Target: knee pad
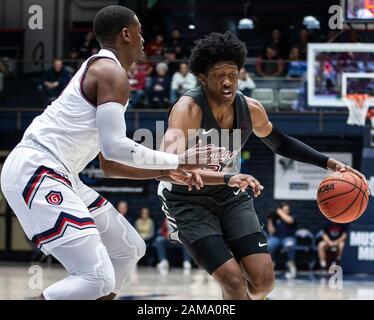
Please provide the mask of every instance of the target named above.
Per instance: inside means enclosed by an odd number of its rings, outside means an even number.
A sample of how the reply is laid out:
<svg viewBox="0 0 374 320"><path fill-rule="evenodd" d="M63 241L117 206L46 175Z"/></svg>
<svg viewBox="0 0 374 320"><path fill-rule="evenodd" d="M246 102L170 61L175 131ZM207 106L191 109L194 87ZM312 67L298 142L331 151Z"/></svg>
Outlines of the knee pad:
<svg viewBox="0 0 374 320"><path fill-rule="evenodd" d="M52 253L64 266L70 275L66 278L48 287L43 293L46 299L58 300L63 299L83 299L94 300L108 295L113 292L116 284L116 277L114 267L107 251L100 239L99 235L90 235L90 236L78 238L55 248Z"/></svg>
<svg viewBox="0 0 374 320"><path fill-rule="evenodd" d="M119 259L126 259L126 260L130 259L139 260L145 255L146 249L146 245L144 241L137 232L133 229L128 229L122 239L112 239L118 243L109 250L108 249L110 258L118 260Z"/></svg>
<svg viewBox="0 0 374 320"><path fill-rule="evenodd" d="M113 292L116 284L115 274L113 266L105 247L102 245L96 249L96 253L98 257L98 261L96 265L92 266L92 272L85 274L81 274L80 277L84 278L84 279L96 284L97 287L101 296L105 296Z"/></svg>
<svg viewBox="0 0 374 320"><path fill-rule="evenodd" d="M146 247L144 241L130 223L112 207L110 207L104 212L95 218L100 232L101 238L112 260L134 260L138 261L143 255L144 257Z"/></svg>
<svg viewBox="0 0 374 320"><path fill-rule="evenodd" d="M146 251L146 245L144 240L138 235L137 235L136 239L134 243L134 244L136 248L136 257L138 260L142 258L145 255Z"/></svg>
<svg viewBox="0 0 374 320"><path fill-rule="evenodd" d="M122 237L123 242L124 242L121 246L121 252L123 253L118 253L117 256L124 257L129 257L129 253L132 256L130 257L137 260L137 261L141 259L145 254L146 250L146 245L144 241L136 230L131 226L127 227L125 233L124 231L125 236ZM112 254L111 257L112 259Z"/></svg>

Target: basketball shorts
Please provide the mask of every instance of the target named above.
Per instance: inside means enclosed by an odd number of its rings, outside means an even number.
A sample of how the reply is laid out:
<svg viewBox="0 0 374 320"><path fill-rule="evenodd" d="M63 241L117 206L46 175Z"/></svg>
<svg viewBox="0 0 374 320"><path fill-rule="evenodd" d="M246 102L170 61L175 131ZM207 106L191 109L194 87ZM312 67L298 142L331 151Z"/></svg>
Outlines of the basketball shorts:
<svg viewBox="0 0 374 320"><path fill-rule="evenodd" d="M16 215L29 239L48 256L53 248L69 241L91 234L99 234L93 218L108 209L109 202L95 191L83 184L79 177L68 172L64 166L51 155L43 151L28 147L16 147L7 158L1 171L1 187L7 201Z"/></svg>
<svg viewBox="0 0 374 320"><path fill-rule="evenodd" d="M263 234L261 226L253 205L253 198L246 192L238 192L234 189L228 193L209 196L205 195L201 196L185 197L187 195L169 191L162 182L157 192L162 203L162 208L173 230L169 239L182 242L194 259L196 263L211 273L225 262L233 257L239 261L245 256L257 253L268 253L266 236Z"/></svg>

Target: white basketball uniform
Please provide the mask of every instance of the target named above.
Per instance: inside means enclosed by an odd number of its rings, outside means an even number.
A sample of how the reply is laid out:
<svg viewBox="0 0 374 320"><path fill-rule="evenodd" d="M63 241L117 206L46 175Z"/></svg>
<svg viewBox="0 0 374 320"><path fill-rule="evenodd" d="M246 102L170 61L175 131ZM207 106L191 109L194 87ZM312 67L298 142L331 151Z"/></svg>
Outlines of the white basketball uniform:
<svg viewBox="0 0 374 320"><path fill-rule="evenodd" d="M51 103L41 115L35 118L24 134L21 141L7 158L3 166L1 176L1 188L9 204L18 218L28 238L46 254L53 254L64 266L71 275L48 288L42 293L46 299L95 299L113 292L117 293L130 271L145 252L145 244L133 227L113 207L108 201L93 190L82 183L78 175L99 153L98 131L96 127L96 105L88 101L80 89L89 66L93 61L103 58L111 59L120 65L119 61L111 51L103 49L98 53L85 61L57 100ZM122 109L126 112L127 103Z"/></svg>

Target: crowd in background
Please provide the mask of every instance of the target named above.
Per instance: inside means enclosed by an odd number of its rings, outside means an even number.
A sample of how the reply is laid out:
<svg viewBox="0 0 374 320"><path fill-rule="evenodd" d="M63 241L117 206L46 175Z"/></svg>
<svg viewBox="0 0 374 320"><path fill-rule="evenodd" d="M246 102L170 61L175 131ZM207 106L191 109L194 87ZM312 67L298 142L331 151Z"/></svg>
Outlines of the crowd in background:
<svg viewBox="0 0 374 320"><path fill-rule="evenodd" d="M188 70L188 58L194 41L184 36L180 30L175 29L168 35L159 33L145 42L145 60L133 65L128 71L131 93L129 108L142 108L163 109L167 108L186 91L198 85L199 81ZM304 88L305 78L307 67L307 47L308 43L321 40L314 37L313 33L303 28L297 33L297 39L293 41L275 27L268 36L263 39L263 48L259 51L254 51L249 48L248 56L253 60L240 70L239 81L239 90L248 96L256 86L256 81L284 79L300 80L300 89L301 95L306 95ZM99 51L100 47L92 32L87 32L80 42L74 42L69 51L63 59L55 59L52 68L46 71L39 78L36 88L44 106L57 98L84 60ZM8 62L0 58L0 94L4 86L4 80L9 72ZM360 41L360 35L352 29L344 41L356 42ZM331 31L325 40L330 41L335 41L339 38L337 32ZM300 103L306 100L300 97ZM293 109L302 110L302 107Z"/></svg>
<svg viewBox="0 0 374 320"><path fill-rule="evenodd" d="M171 265L171 253L178 251L182 259L181 263L185 274L190 274L191 268L192 270L191 258L186 249L178 242L174 241L170 241L169 235L173 232L173 229L165 216L162 219L161 223L157 226L148 207L142 207L137 215L129 212L129 207L127 201L118 201L117 208L118 212L126 218L133 226L145 242L147 250L145 257L142 259L145 264L149 265L155 265L161 275L167 275L168 272Z"/></svg>
<svg viewBox="0 0 374 320"><path fill-rule="evenodd" d="M186 40L178 29L174 29L167 41L163 34L158 34L145 45L145 60L134 64L128 72L131 94L129 108L166 108L175 101L185 92L197 86L199 82L189 71L187 62L192 43ZM304 29L300 31L299 41L291 45L282 35L279 29L274 29L269 39L265 42L263 53L256 58L255 73L251 75L244 67L239 74L239 90L248 96L256 86L253 77L269 78L284 77L296 79L302 79L306 71L306 47L309 40L309 32ZM58 97L58 96L85 59L99 51L99 46L92 32L87 32L83 42L79 47L72 47L64 63L60 58L55 60L51 69L46 71L42 78L38 87L42 95L45 106Z"/></svg>

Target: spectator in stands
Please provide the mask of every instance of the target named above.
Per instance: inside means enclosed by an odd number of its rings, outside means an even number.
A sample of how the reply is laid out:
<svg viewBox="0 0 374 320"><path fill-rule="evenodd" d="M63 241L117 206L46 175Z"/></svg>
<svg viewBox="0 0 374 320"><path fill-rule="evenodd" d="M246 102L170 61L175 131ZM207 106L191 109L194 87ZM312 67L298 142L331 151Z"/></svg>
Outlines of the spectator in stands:
<svg viewBox="0 0 374 320"><path fill-rule="evenodd" d="M128 77L130 86L131 94L130 99L130 103L129 103L132 108L136 108L139 107L141 100L144 99L145 95L145 87L146 83L145 74L138 68L137 64L134 63L130 68L128 72Z"/></svg>
<svg viewBox="0 0 374 320"><path fill-rule="evenodd" d="M281 58L286 59L288 58L289 50L289 44L287 40L282 36L281 32L278 28L274 28L271 35L271 39L265 42L265 49L270 46L275 48Z"/></svg>
<svg viewBox="0 0 374 320"><path fill-rule="evenodd" d="M341 259L346 239L347 239L347 234L348 226L345 224L341 224L335 223L329 220L324 226L322 239L318 245L318 254L321 267L324 268L328 267L327 264L326 252L331 251L336 252L336 263L339 264Z"/></svg>
<svg viewBox="0 0 374 320"><path fill-rule="evenodd" d="M151 245L154 237L155 229L154 223L150 215L150 213L149 208L145 207L143 207L140 212L139 217L135 222L135 228L145 242L148 248Z"/></svg>
<svg viewBox="0 0 374 320"><path fill-rule="evenodd" d="M250 96L253 89L256 88L256 85L252 79L247 71L243 68L239 71L238 90L241 91L244 95L249 96Z"/></svg>
<svg viewBox="0 0 374 320"><path fill-rule="evenodd" d="M287 257L287 265L291 278L295 278L297 271L295 263L295 244L296 246L295 233L296 221L291 212L289 204L283 201L274 211L272 211L268 217L268 224L267 224L269 236L268 241L268 248L271 255L274 255L275 251L279 248L283 249L286 253Z"/></svg>
<svg viewBox="0 0 374 320"><path fill-rule="evenodd" d="M257 58L256 63L256 71L259 76L264 77L277 77L281 76L284 70L284 63L283 61L278 55L277 49L273 46L268 46L266 49L266 53L263 55L261 55Z"/></svg>
<svg viewBox="0 0 374 320"><path fill-rule="evenodd" d="M170 102L173 102L179 98L182 94L191 89L196 87L197 86L197 82L195 76L191 73L189 71L188 64L186 63L181 63L179 67L179 71L175 73L174 74L172 78L170 96Z"/></svg>
<svg viewBox="0 0 374 320"><path fill-rule="evenodd" d="M152 106L158 108L164 108L169 101L170 87L170 77L167 75L168 71L168 66L165 62L161 62L156 65L156 76L153 77L152 82L150 95L150 99Z"/></svg>
<svg viewBox="0 0 374 320"><path fill-rule="evenodd" d="M68 55L66 63L65 61L65 66L66 70L70 73L70 77L71 75L72 77L79 68L82 62L82 58L81 60L79 56L79 51L74 47L69 51Z"/></svg>
<svg viewBox="0 0 374 320"><path fill-rule="evenodd" d="M63 90L70 80L70 75L68 71L64 67L63 61L60 59L55 59L53 63L53 68L45 72L42 81L40 88L42 92L45 104L48 104L57 98Z"/></svg>
<svg viewBox="0 0 374 320"><path fill-rule="evenodd" d="M154 66L152 62L148 60L146 55L145 55L143 60L136 63L139 71L140 71L145 74L146 77L151 77L154 70Z"/></svg>
<svg viewBox="0 0 374 320"><path fill-rule="evenodd" d="M159 56L159 57L163 56L165 45L164 36L161 34L157 34L155 38L149 42L146 46L145 51L147 55L152 57L155 56Z"/></svg>
<svg viewBox="0 0 374 320"><path fill-rule="evenodd" d="M299 33L299 38L297 42L292 46L294 47L298 47L300 52L300 58L305 61L307 60L307 46L310 41L310 34L308 30L306 29L301 29Z"/></svg>
<svg viewBox="0 0 374 320"><path fill-rule="evenodd" d="M191 268L191 258L184 246L177 242L172 242L169 240L169 236L172 231L172 228L166 217L163 221L159 231L159 233L155 240L154 245L156 249L159 262L157 265L157 268L162 275L166 275L169 269L169 262L167 258L167 248L171 248L173 247L178 248L182 251L183 255L183 264L184 274L186 275L190 274Z"/></svg>
<svg viewBox="0 0 374 320"><path fill-rule="evenodd" d="M176 53L173 49L169 48L166 48L164 54L164 62L166 62L168 66L168 73L170 74L174 74L174 73L179 71L179 67L180 63L177 59Z"/></svg>
<svg viewBox="0 0 374 320"><path fill-rule="evenodd" d="M293 47L290 52L289 58L288 67L287 77L292 78L303 78L307 70L307 63L306 61L302 61L300 55L300 51L298 47Z"/></svg>
<svg viewBox="0 0 374 320"><path fill-rule="evenodd" d="M175 52L177 60L178 59L184 59L186 58L188 54L187 49L187 44L181 33L181 31L177 29L174 29L171 34L171 37L169 42L168 43L168 48Z"/></svg>
<svg viewBox="0 0 374 320"><path fill-rule="evenodd" d="M83 59L87 59L91 54L92 56L92 49L94 48L98 48L99 46L99 45L93 33L94 32L89 32L85 35L85 39L83 44L80 48L79 51L80 51L80 55Z"/></svg>
<svg viewBox="0 0 374 320"><path fill-rule="evenodd" d="M154 66L152 62L148 60L146 54L145 54L143 60L138 62L137 63L138 70L144 74L145 76L146 83L145 85L147 91L150 88L152 80L152 75L154 71Z"/></svg>
<svg viewBox="0 0 374 320"><path fill-rule="evenodd" d="M117 205L117 211L123 216L131 223L129 224L133 224L133 219L129 213L129 207L127 202L122 200L123 201L119 201Z"/></svg>

